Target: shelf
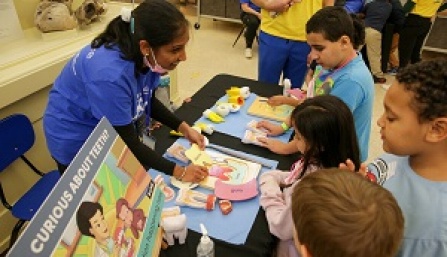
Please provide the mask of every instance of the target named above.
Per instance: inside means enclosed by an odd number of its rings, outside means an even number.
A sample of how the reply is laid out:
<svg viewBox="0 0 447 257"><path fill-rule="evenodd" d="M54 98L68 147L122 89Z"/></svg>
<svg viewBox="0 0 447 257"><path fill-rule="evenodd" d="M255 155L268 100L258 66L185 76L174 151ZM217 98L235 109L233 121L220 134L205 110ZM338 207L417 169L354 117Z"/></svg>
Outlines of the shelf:
<svg viewBox="0 0 447 257"><path fill-rule="evenodd" d="M112 2L108 2L108 12L101 19L101 21L90 24L88 28L82 30L78 29L66 31L46 33L42 33L35 28L24 30L24 38L0 45L0 109L46 87L52 84L54 80L67 61L78 51L92 40L97 35L102 32L107 24L120 13L121 8L125 6L131 7L132 4Z"/></svg>

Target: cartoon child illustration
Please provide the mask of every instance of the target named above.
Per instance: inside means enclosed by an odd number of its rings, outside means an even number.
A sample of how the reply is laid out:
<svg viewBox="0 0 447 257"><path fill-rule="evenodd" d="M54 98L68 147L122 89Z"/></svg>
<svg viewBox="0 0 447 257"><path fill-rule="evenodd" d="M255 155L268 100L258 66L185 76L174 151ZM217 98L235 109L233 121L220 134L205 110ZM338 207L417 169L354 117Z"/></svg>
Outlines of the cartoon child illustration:
<svg viewBox="0 0 447 257"><path fill-rule="evenodd" d="M119 250L109 233L108 223L104 220L103 211L103 207L99 203L93 202L82 202L76 214L76 220L78 228L82 235L88 236L94 238L97 244L96 245L95 252L94 256L99 257L114 256L118 256Z"/></svg>
<svg viewBox="0 0 447 257"><path fill-rule="evenodd" d="M144 211L141 209L137 209L133 210L133 220L130 228L134 237L137 239L139 238L139 231L143 231L146 221L146 216L144 215Z"/></svg>
<svg viewBox="0 0 447 257"><path fill-rule="evenodd" d="M116 203L116 208L117 218L123 221L124 226L122 230L130 229L135 239L139 239L139 235L138 231L143 231L144 226L146 221L146 218L142 209L132 209L129 205L128 201L124 198L120 198Z"/></svg>
<svg viewBox="0 0 447 257"><path fill-rule="evenodd" d="M127 200L123 198L121 198L117 200L116 205L116 211L117 217L118 219L123 221L124 227L126 229L131 227L133 219L133 216L132 209L131 209Z"/></svg>

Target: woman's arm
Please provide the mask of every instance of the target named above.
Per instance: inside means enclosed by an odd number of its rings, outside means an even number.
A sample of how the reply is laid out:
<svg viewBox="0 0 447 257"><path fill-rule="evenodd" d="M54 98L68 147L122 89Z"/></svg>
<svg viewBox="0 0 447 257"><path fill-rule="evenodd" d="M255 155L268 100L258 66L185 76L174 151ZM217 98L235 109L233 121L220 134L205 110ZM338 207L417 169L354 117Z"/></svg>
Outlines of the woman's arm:
<svg viewBox="0 0 447 257"><path fill-rule="evenodd" d="M286 11L290 7L293 0L252 0L253 3L263 9L268 10L266 11L282 12Z"/></svg>
<svg viewBox="0 0 447 257"><path fill-rule="evenodd" d="M156 97L152 97L151 106L151 117L155 119L165 125L174 130L178 130L179 127L182 122L183 121L176 116L159 101Z"/></svg>
<svg viewBox="0 0 447 257"><path fill-rule="evenodd" d="M147 170L151 168L161 171L166 174L188 182L199 182L208 176L208 172L206 168L192 164L184 167L178 165L162 157L153 150L141 142L136 132L134 124L130 124L123 126L114 126L115 129L126 144L138 160L143 166Z"/></svg>
<svg viewBox="0 0 447 257"><path fill-rule="evenodd" d="M151 168L161 171L169 175L173 175L175 165L173 162L169 161L158 154L153 150L141 142L136 131L135 125L132 123L127 125L121 126L114 126L114 128L132 152L147 171L150 167Z"/></svg>

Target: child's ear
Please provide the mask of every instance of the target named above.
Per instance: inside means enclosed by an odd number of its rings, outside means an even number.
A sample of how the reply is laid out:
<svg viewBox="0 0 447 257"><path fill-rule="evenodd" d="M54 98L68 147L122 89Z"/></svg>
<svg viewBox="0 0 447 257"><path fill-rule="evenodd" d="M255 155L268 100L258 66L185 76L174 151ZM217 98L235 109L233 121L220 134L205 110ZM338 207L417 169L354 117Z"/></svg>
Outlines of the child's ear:
<svg viewBox="0 0 447 257"><path fill-rule="evenodd" d="M447 117L440 117L442 118L437 118L431 122L431 126L430 127L427 136L427 141L435 143L447 139Z"/></svg>
<svg viewBox="0 0 447 257"><path fill-rule="evenodd" d="M345 35L341 37L340 40L341 44L343 48L348 48L346 47L350 44L350 40L348 36Z"/></svg>

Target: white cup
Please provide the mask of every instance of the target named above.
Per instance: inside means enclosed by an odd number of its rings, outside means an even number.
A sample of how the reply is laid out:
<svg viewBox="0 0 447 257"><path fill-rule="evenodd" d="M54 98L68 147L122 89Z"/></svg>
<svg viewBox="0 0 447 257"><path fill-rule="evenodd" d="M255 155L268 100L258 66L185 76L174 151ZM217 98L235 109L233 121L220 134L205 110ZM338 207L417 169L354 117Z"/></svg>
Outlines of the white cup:
<svg viewBox="0 0 447 257"><path fill-rule="evenodd" d="M230 107L228 105L224 104L221 104L216 107L216 113L223 117L224 117L228 115L230 111Z"/></svg>
<svg viewBox="0 0 447 257"><path fill-rule="evenodd" d="M245 99L247 99L250 95L250 90L248 86L244 86L246 87L241 87L240 90L240 95Z"/></svg>

